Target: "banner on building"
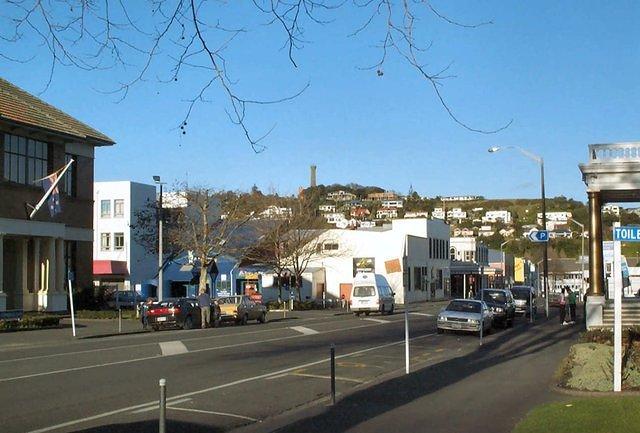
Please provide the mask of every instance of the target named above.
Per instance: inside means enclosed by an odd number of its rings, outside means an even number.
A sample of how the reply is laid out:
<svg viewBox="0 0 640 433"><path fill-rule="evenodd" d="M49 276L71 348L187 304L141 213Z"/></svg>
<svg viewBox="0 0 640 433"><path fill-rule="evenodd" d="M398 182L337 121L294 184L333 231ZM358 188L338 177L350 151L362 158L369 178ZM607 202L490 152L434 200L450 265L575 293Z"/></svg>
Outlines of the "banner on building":
<svg viewBox="0 0 640 433"><path fill-rule="evenodd" d="M369 257L363 258L353 258L353 277L359 272L375 272L375 258Z"/></svg>
<svg viewBox="0 0 640 433"><path fill-rule="evenodd" d="M517 258L517 256L514 260L514 278L515 282L522 283L526 282L525 281L525 263L523 258Z"/></svg>
<svg viewBox="0 0 640 433"><path fill-rule="evenodd" d="M392 259L394 260L385 261L385 269L387 274L395 273L397 272L401 272L402 270L401 266L400 261L399 259Z"/></svg>

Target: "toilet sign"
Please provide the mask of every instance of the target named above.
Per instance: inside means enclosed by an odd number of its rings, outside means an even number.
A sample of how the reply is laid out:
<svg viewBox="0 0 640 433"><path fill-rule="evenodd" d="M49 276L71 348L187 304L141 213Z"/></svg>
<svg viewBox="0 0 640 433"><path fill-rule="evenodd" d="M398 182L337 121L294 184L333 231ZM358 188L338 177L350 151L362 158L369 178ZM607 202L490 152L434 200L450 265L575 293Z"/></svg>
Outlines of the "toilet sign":
<svg viewBox="0 0 640 433"><path fill-rule="evenodd" d="M640 227L632 226L623 226L621 227L614 227L613 232L613 241L634 242L640 242Z"/></svg>

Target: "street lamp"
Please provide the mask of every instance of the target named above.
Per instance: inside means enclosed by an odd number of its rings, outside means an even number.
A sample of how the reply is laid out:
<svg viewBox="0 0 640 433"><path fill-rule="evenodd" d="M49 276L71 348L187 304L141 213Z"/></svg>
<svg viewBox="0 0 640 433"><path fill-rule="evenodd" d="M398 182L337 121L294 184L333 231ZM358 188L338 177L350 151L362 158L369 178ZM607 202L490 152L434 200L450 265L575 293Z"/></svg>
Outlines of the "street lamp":
<svg viewBox="0 0 640 433"><path fill-rule="evenodd" d="M153 178L155 184L159 185L160 189L158 210L156 214L158 225L158 276L157 295L158 301L163 301L163 208L162 204L163 196L163 186L165 183L161 182L160 176L154 175Z"/></svg>
<svg viewBox="0 0 640 433"><path fill-rule="evenodd" d="M545 194L544 171L544 163L543 158L528 151L518 146L509 145L511 146L493 146L488 149L488 153L495 153L502 150L511 149L515 149L528 158L539 164L540 168L541 192L542 222L543 230L546 230L546 205ZM543 242L543 282L545 301L545 309L547 320L549 316L548 285L548 242Z"/></svg>
<svg viewBox="0 0 640 433"><path fill-rule="evenodd" d="M584 270L584 248L585 230L585 226L581 223L572 218L569 218L569 222L570 221L581 227L582 232L581 235L581 255L580 259L581 265L581 287L582 289L581 296L584 296L585 291Z"/></svg>
<svg viewBox="0 0 640 433"><path fill-rule="evenodd" d="M500 246L501 256L502 262L503 282L503 288L506 288L505 280L506 280L505 256L505 254L503 250L503 247L508 243L512 241L514 239L509 239L509 240L502 242Z"/></svg>

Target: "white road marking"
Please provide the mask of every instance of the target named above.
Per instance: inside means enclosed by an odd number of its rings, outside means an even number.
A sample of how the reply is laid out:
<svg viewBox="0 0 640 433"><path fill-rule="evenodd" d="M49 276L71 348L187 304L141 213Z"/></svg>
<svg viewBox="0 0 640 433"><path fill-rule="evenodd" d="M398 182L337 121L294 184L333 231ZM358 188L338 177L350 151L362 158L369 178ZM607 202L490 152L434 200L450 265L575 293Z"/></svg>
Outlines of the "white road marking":
<svg viewBox="0 0 640 433"><path fill-rule="evenodd" d="M318 334L319 332L315 330L306 327L300 326L289 327L293 330L299 332L305 335L311 335Z"/></svg>
<svg viewBox="0 0 640 433"><path fill-rule="evenodd" d="M289 373L289 375L293 376L304 377L330 380L332 376L319 375L304 373ZM335 379L341 381L345 381L359 383L365 383L365 381L361 380L343 377L336 376Z"/></svg>
<svg viewBox="0 0 640 433"><path fill-rule="evenodd" d="M408 314L428 317L432 317L434 316L433 314L417 312L412 312Z"/></svg>
<svg viewBox="0 0 640 433"><path fill-rule="evenodd" d="M160 348L163 356L168 356L186 353L189 351L184 344L180 341L170 341L168 342L163 342L159 343Z"/></svg>
<svg viewBox="0 0 640 433"><path fill-rule="evenodd" d="M196 409L187 408L171 407L166 408L173 410L190 412L215 415L230 417L242 419L254 422L258 422L260 420L246 416L228 413L211 411Z"/></svg>
<svg viewBox="0 0 640 433"><path fill-rule="evenodd" d="M162 355L154 355L143 357L126 360L103 363L64 369L43 372L13 377L4 378L0 378L0 383L43 376L65 373L109 366L125 364L162 358ZM181 355L190 354L245 346L292 339L304 336L299 334L294 336L277 337L269 339L219 346L211 347L200 349L192 350ZM346 330L351 330L375 325L360 325L362 326L351 327L319 332L323 334L329 333L340 332Z"/></svg>
<svg viewBox="0 0 640 433"><path fill-rule="evenodd" d="M388 320L372 318L363 318L363 320L366 320L379 323L390 323L390 321Z"/></svg>
<svg viewBox="0 0 640 433"><path fill-rule="evenodd" d="M137 414L151 411L160 409L159 408L159 404L158 403L154 404L154 405L140 409L130 412L136 414ZM167 402L167 407L177 404L187 402L193 400L190 398L183 398L185 399L180 399Z"/></svg>
<svg viewBox="0 0 640 433"><path fill-rule="evenodd" d="M175 396L168 400L172 401L217 390L236 386L245 383L265 379L328 362L331 358L325 358L320 360L287 368L277 371L260 375L237 380L229 383L218 385L195 391L190 392ZM56 430L86 422L95 420L153 405L157 405L157 401L153 401L145 403L114 410L91 416L77 419L31 431L30 433L43 433ZM396 345L404 344L404 339L402 340L376 346L336 356L336 359L344 358L358 354L369 352ZM431 333L411 338L410 340L416 340L426 338L437 334Z"/></svg>

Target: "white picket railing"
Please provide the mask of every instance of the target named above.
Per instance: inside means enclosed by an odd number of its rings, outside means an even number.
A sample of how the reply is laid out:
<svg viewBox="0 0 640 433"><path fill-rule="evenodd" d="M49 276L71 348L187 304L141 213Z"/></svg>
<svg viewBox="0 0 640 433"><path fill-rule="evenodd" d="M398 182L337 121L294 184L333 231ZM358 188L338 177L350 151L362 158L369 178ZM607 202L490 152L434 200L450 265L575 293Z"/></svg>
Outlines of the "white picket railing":
<svg viewBox="0 0 640 433"><path fill-rule="evenodd" d="M640 162L640 142L627 142L625 143L597 144L589 144L590 163L624 162Z"/></svg>

